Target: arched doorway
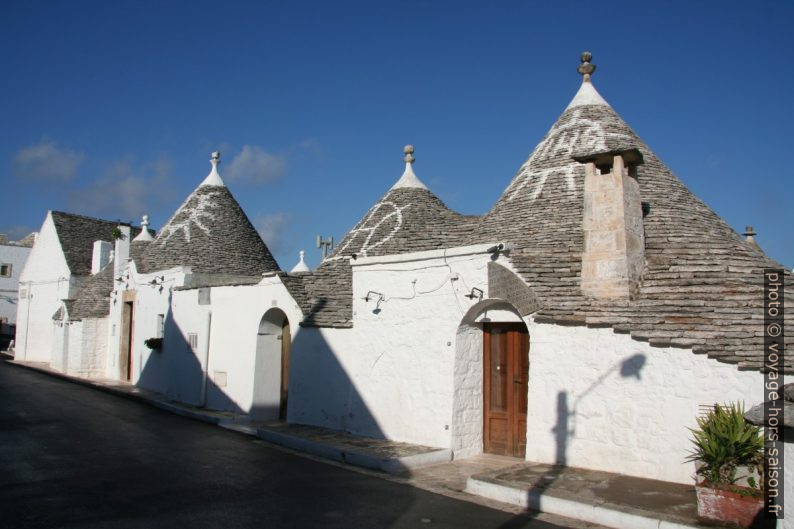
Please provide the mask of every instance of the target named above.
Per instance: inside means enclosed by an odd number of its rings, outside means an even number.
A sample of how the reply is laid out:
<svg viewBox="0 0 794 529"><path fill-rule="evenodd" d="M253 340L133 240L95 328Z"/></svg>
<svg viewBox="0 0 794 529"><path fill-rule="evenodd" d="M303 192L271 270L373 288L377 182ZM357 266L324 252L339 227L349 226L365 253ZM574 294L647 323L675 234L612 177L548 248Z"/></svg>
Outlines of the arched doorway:
<svg viewBox="0 0 794 529"><path fill-rule="evenodd" d="M515 306L501 299L485 299L473 306L463 318L457 330L454 375L452 446L457 458L484 452L495 453L524 458L526 447L529 368L529 333L523 318Z"/></svg>
<svg viewBox="0 0 794 529"><path fill-rule="evenodd" d="M279 309L274 308L267 311L261 319L258 327L255 359L253 396L250 414L253 418L260 420L280 419L285 420L287 416L291 338L291 333L288 319L285 313Z"/></svg>

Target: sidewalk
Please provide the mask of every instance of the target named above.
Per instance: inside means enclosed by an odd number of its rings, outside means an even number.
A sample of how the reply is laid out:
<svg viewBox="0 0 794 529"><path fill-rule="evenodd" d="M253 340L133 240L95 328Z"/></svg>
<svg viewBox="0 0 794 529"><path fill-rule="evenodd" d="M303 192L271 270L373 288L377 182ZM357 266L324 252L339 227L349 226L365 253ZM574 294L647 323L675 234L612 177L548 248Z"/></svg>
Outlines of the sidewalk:
<svg viewBox="0 0 794 529"><path fill-rule="evenodd" d="M671 529L713 527L697 521L694 487L582 469L536 464L510 458L485 454L453 462L450 450L355 436L322 428L274 422L253 422L247 415L214 411L170 401L164 395L138 388L124 382L109 380L85 380L52 370L47 364L18 361L0 355L8 364L39 371L58 378L127 398L134 399L173 413L254 436L292 451L365 469L359 471L377 475L451 497L518 514L529 510L572 518L572 526L590 528L600 526L631 529ZM543 514L535 514L534 518L552 520Z"/></svg>

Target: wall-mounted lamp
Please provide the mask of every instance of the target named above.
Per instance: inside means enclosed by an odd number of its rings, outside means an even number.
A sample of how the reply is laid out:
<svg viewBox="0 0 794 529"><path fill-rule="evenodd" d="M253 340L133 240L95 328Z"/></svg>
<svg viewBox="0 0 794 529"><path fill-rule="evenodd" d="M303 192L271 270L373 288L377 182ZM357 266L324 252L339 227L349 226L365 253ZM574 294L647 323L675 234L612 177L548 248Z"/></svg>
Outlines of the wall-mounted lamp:
<svg viewBox="0 0 794 529"><path fill-rule="evenodd" d="M373 299L377 298L378 302L385 300L385 296L381 293L373 291L368 291L364 298L361 298L366 302L368 302Z"/></svg>
<svg viewBox="0 0 794 529"><path fill-rule="evenodd" d="M165 280L164 274L163 276L155 276L148 284L151 286L155 287L159 286L158 290L161 294L164 288L163 284Z"/></svg>
<svg viewBox="0 0 794 529"><path fill-rule="evenodd" d="M512 243L499 243L495 245L490 247L485 251L488 253L493 253L491 254L502 252L509 252L512 248Z"/></svg>
<svg viewBox="0 0 794 529"><path fill-rule="evenodd" d="M470 293L464 296L470 299L474 299L476 298L479 300L483 299L484 291L476 287L473 287Z"/></svg>

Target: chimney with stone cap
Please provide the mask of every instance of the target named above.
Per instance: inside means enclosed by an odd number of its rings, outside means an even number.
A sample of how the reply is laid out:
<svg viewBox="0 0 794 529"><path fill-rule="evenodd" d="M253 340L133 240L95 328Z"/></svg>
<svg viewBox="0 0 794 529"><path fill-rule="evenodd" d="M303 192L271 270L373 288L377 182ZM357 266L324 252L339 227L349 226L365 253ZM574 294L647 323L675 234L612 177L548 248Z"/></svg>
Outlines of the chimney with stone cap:
<svg viewBox="0 0 794 529"><path fill-rule="evenodd" d="M643 211L637 177L637 166L643 163L642 154L636 149L598 153L576 158L579 162L587 164L584 185L584 250L582 256L581 290L587 296L599 299L633 299L638 294L644 266L644 240Z"/></svg>
<svg viewBox="0 0 794 529"><path fill-rule="evenodd" d="M113 246L110 242L98 240L93 243L92 261L91 274L93 275L97 273L110 262Z"/></svg>
<svg viewBox="0 0 794 529"><path fill-rule="evenodd" d="M114 257L113 261L114 265L114 277L127 270L128 265L131 233L131 229L129 225L120 224L118 227L117 237L115 241L114 253Z"/></svg>

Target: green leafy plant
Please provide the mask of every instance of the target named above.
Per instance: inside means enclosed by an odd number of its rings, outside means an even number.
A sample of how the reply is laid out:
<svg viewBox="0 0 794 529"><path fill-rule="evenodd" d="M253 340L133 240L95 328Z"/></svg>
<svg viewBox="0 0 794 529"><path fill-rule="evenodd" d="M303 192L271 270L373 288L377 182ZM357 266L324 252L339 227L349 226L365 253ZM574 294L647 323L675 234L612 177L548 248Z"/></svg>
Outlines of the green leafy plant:
<svg viewBox="0 0 794 529"><path fill-rule="evenodd" d="M163 338L158 338L152 337L154 338L149 338L144 341L144 344L149 348L153 350L161 350L163 342Z"/></svg>
<svg viewBox="0 0 794 529"><path fill-rule="evenodd" d="M760 427L752 425L744 419L744 407L739 403L731 403L723 406L716 404L706 416L697 418L698 429L689 429L693 434L692 442L695 446L686 460L700 463L696 473L704 479L708 484L724 488L731 488L737 480L736 472L738 467L748 467L763 476L764 439ZM756 485L755 480L747 480L753 489Z"/></svg>
<svg viewBox="0 0 794 529"><path fill-rule="evenodd" d="M112 238L115 240L122 240L126 238L120 227L116 226L112 229Z"/></svg>

